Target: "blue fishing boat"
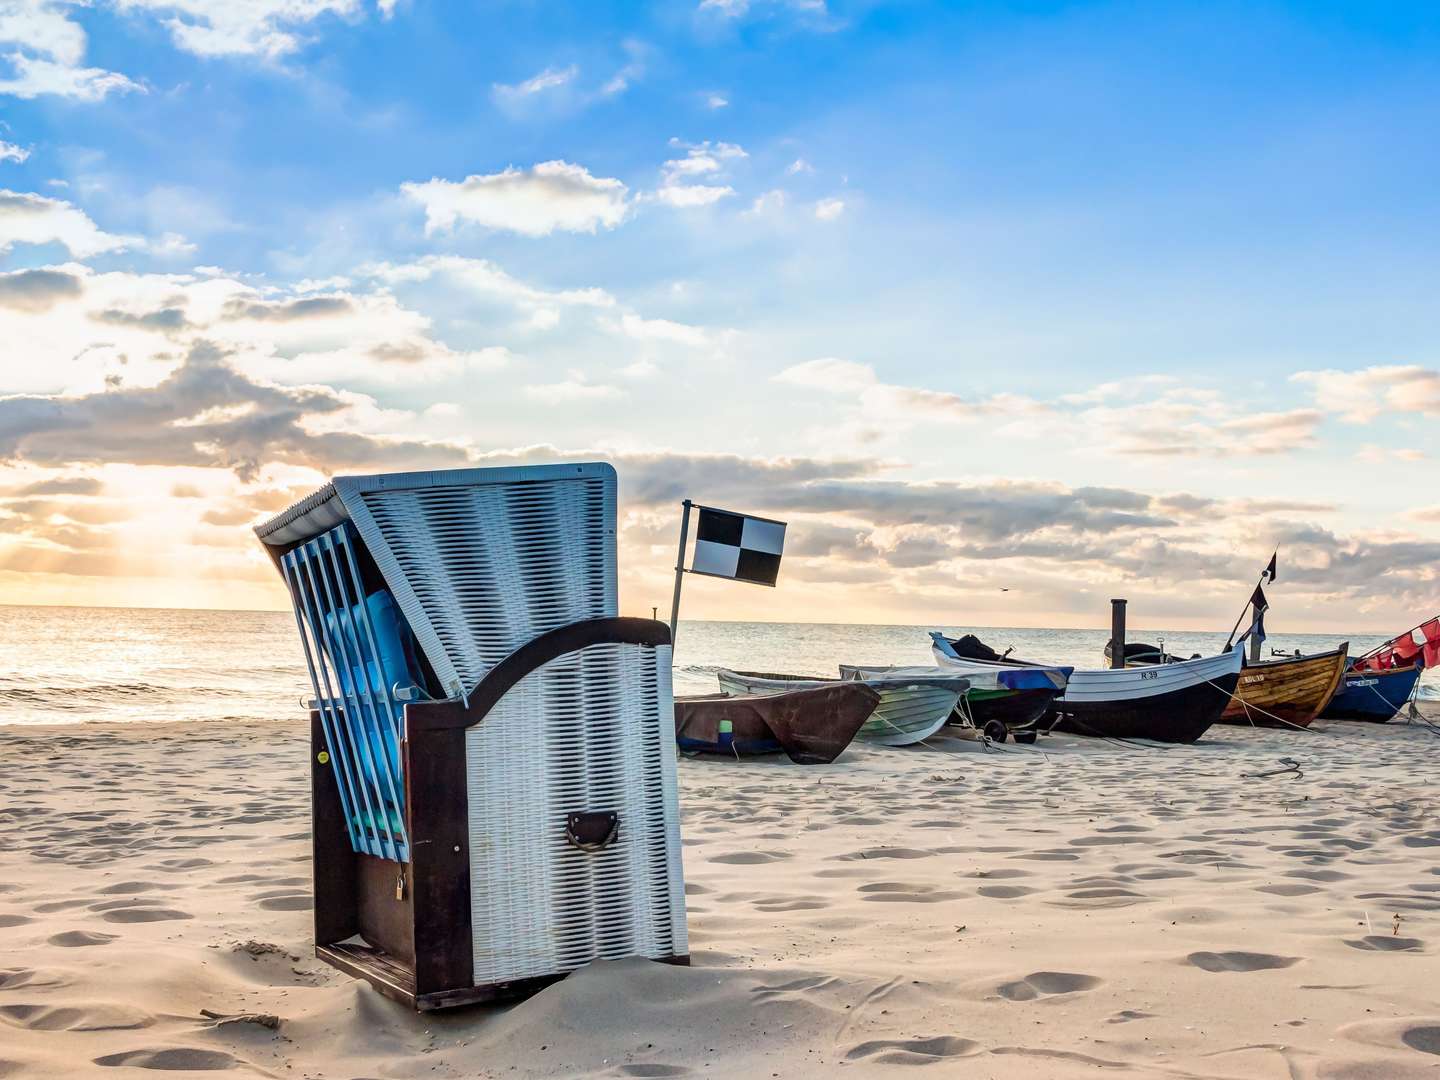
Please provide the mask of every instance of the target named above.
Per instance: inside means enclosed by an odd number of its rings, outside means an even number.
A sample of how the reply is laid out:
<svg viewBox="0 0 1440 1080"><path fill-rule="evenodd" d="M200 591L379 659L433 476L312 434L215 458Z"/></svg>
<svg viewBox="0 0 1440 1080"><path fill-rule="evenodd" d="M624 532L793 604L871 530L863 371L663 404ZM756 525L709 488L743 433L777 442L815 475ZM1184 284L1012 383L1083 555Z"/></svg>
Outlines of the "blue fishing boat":
<svg viewBox="0 0 1440 1080"><path fill-rule="evenodd" d="M1388 722L1402 709L1411 696L1424 666L1415 662L1407 666L1380 670L1351 669L1346 672L1342 686L1322 713L1321 718L1359 720L1381 723Z"/></svg>

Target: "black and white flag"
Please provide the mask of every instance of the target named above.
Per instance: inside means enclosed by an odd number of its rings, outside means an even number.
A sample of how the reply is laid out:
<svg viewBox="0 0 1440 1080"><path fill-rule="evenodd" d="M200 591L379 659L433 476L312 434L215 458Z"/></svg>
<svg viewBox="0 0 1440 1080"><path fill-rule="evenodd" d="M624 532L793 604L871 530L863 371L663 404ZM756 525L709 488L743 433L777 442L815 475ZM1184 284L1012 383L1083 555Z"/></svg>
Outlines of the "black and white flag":
<svg viewBox="0 0 1440 1080"><path fill-rule="evenodd" d="M783 549L786 523L703 506L697 508L699 512L697 535L690 571L694 573L772 586L776 584Z"/></svg>

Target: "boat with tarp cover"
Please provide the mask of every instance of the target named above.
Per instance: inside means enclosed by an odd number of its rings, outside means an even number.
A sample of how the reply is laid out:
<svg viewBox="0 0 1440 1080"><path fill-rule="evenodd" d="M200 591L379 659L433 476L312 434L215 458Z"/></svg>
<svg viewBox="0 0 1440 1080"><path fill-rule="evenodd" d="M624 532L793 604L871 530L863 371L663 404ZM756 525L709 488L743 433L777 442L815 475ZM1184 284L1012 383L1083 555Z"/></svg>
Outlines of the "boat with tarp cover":
<svg viewBox="0 0 1440 1080"><path fill-rule="evenodd" d="M1008 734L1013 734L1021 741L1033 741L1053 701L1063 692L1072 668L1065 666L1042 668L1012 668L980 663L965 665L959 661L945 667L840 665L841 678L867 680L901 677L919 678L961 674L969 681L969 689L956 703L951 721L983 732L993 740L1003 742Z"/></svg>

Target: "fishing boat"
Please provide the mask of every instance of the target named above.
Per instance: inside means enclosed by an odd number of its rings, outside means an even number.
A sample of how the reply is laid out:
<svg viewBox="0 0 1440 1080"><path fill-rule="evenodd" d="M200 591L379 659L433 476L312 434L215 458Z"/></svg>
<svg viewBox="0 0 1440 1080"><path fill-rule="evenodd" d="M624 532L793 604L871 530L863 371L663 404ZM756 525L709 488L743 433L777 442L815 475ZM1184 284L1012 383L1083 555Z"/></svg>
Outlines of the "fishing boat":
<svg viewBox="0 0 1440 1080"><path fill-rule="evenodd" d="M710 753L736 757L784 752L796 764L829 764L848 746L880 702L880 695L862 683L836 683L819 687L797 689L770 695L738 695L719 694L676 697L674 705L676 740L680 751L688 753Z"/></svg>
<svg viewBox="0 0 1440 1080"><path fill-rule="evenodd" d="M1073 667L1015 668L978 663L967 666L958 661L946 667L897 667L840 665L841 679L873 680L877 678L933 678L939 675L964 675L970 686L957 702L950 721L980 730L994 741L1004 742L1008 734L1014 734L1018 741L1033 742L1050 705L1063 691Z"/></svg>
<svg viewBox="0 0 1440 1080"><path fill-rule="evenodd" d="M1351 661L1345 673L1344 682L1322 714L1326 718L1387 722L1395 716L1415 692L1419 680L1424 669L1440 667L1440 617L1433 617ZM1416 641L1417 633L1422 640Z"/></svg>
<svg viewBox="0 0 1440 1080"><path fill-rule="evenodd" d="M946 724L958 701L968 688L968 680L956 674L937 673L927 677L884 677L865 680L865 685L879 694L880 700L872 715L860 728L856 738L882 745L898 746L918 743L934 735ZM728 670L721 669L717 674L721 689L736 695L772 695L804 688L817 688L839 684L842 680L822 677Z"/></svg>
<svg viewBox="0 0 1440 1080"><path fill-rule="evenodd" d="M1414 663L1407 666L1378 671L1358 670L1352 668L1344 673L1343 683L1321 714L1321 718L1355 720L1384 723L1394 718L1409 700L1424 669L1422 664Z"/></svg>
<svg viewBox="0 0 1440 1080"><path fill-rule="evenodd" d="M1247 664L1241 672L1233 697L1219 719L1224 723L1283 727L1288 726L1308 727L1328 706L1342 683L1347 664L1348 643L1343 643L1339 648L1307 657L1294 657Z"/></svg>
<svg viewBox="0 0 1440 1080"><path fill-rule="evenodd" d="M1122 738L1141 738L1164 742L1189 743L1198 740L1223 713L1239 679L1243 655L1238 647L1220 655L1146 667L1072 671L1062 694L1052 704L1046 721L1059 731ZM994 652L972 636L953 640L938 632L931 632L932 651L938 663L963 670L962 664L983 663L1026 668L1042 666Z"/></svg>

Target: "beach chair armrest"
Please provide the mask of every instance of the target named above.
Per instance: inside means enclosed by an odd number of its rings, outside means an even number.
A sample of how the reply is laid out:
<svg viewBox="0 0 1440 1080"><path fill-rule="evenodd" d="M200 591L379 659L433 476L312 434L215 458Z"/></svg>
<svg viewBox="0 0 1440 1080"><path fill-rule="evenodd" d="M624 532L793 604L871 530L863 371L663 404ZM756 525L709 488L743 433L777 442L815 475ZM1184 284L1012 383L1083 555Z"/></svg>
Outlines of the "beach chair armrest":
<svg viewBox="0 0 1440 1080"><path fill-rule="evenodd" d="M611 617L578 621L562 626L534 638L507 656L489 671L466 699L409 703L404 707L407 733L465 728L478 724L513 687L533 671L561 656L598 644L631 644L653 647L668 646L671 642L668 624L655 620L627 617Z"/></svg>

